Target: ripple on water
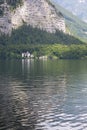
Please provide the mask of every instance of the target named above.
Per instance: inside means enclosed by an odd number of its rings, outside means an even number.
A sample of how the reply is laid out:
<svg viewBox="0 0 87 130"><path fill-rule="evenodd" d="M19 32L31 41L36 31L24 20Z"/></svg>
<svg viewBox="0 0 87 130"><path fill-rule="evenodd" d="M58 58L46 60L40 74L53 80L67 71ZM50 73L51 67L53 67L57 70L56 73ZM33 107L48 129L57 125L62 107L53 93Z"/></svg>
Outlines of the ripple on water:
<svg viewBox="0 0 87 130"><path fill-rule="evenodd" d="M41 73L38 68L39 73L35 73L38 72L33 70L36 68L30 70L28 74L23 69L23 74L21 74L20 67L19 65L19 69L15 72L13 74L11 69L9 72L10 74L6 77L0 76L0 130L87 130L87 100L86 102L87 96L86 97L87 91L87 80L85 77L82 81L77 78L82 75L79 74L80 69L76 74L76 68L75 71L75 77L73 73L73 76L72 73L73 71L71 69L72 63L67 69L65 73L64 66L63 66L62 70L57 73L56 72L58 68L58 63L57 66L53 68L53 67L50 69L57 69L53 72L48 72L50 68L49 66L47 72L43 72L48 68L44 68L44 71ZM54 74L56 73L57 75Z"/></svg>
<svg viewBox="0 0 87 130"><path fill-rule="evenodd" d="M37 120L36 130L40 128L42 128L44 130L45 128L45 126L47 130L52 130L50 129L57 130L71 130L69 129L76 130L87 130L87 114L84 114L84 116L79 115L79 116L72 115L68 115L64 113L60 114L59 114L55 116L51 114L47 116L44 116L44 119L46 120L41 120L40 118L39 123ZM43 116L42 117L43 119Z"/></svg>

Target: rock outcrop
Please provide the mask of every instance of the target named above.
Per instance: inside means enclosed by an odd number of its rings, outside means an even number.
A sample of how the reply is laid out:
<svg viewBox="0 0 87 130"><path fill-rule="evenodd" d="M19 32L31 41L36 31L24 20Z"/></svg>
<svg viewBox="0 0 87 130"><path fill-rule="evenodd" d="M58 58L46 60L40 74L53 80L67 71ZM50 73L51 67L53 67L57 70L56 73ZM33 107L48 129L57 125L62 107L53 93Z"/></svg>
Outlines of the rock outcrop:
<svg viewBox="0 0 87 130"><path fill-rule="evenodd" d="M64 32L66 32L65 26L65 22L62 14L61 13L61 12L56 11L55 7L48 1L50 0L23 0L23 3L20 7L20 5L13 10L11 10L10 5L7 4L6 1L4 3L0 4L0 8L1 12L0 17L0 33L11 34L12 29L17 29L18 27L23 25L24 24L30 25L30 26L39 28L46 31L51 33L55 33L57 31L55 30L60 30Z"/></svg>

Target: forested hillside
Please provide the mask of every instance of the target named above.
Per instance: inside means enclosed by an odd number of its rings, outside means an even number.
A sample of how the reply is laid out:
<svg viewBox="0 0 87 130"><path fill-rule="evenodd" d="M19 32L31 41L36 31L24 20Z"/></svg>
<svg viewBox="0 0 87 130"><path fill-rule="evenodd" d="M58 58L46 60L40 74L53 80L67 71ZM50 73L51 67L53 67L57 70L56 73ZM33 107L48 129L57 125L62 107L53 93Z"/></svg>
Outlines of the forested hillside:
<svg viewBox="0 0 87 130"><path fill-rule="evenodd" d="M3 35L0 37L1 41L0 39L0 44L4 45L9 44L52 44L56 43L61 44L68 44L66 45L75 44L80 44L84 43L82 42L76 38L74 38L74 37L57 30L56 33L51 33L41 30L37 28L33 28L30 26L25 25L19 28L20 29L13 30L12 35L10 37L5 35Z"/></svg>
<svg viewBox="0 0 87 130"><path fill-rule="evenodd" d="M39 58L39 57L44 55L51 58L68 59L75 59L86 57L87 53L87 48L85 44L81 41L68 33L65 32L67 27L66 25L65 27L65 21L61 11L56 10L54 6L52 5L50 5L50 3L48 0L36 1L36 4L34 0L33 1L33 2L29 0L26 0L26 2L22 9L21 10L21 6L17 9L19 10L15 10L18 5L22 5L23 0L7 0L8 5L10 5L11 9L14 9L14 11L12 10L14 13L11 24L11 17L9 17L10 13L8 10L9 9L6 3L6 6L3 6L3 1L1 1L2 7L6 8L6 11L3 15L3 10L1 10L1 18L0 16L1 23L0 21L1 27L1 32L2 32L0 36L0 59L18 58L22 58L21 56L22 52L24 52L28 51L32 54L33 54L35 58ZM37 7L37 9L38 10L33 10L30 5ZM33 11L37 11L36 15L33 15L36 13ZM42 10L43 8L44 12L43 14ZM12 24L13 22L13 27L15 28L12 28ZM18 12L20 13L20 17L19 16ZM29 6L30 10L28 10L28 8ZM33 24L30 24L30 22L32 23L33 21ZM22 14L21 11L24 11ZM39 11L38 9L40 9L40 11ZM24 19L20 19L20 18L22 18ZM31 21L28 20L31 19ZM10 33L7 32L10 31ZM44 2L44 7L43 5ZM41 5L40 3L41 1ZM28 2L28 6L27 4ZM21 22L22 20L22 24Z"/></svg>
<svg viewBox="0 0 87 130"><path fill-rule="evenodd" d="M10 37L5 35L1 36L0 39L0 59L18 58L22 58L21 56L22 52L26 52L28 51L32 54L33 54L35 58L41 56L46 55L48 57L53 58L68 59L72 59L84 57L86 56L87 48L81 41L75 38L74 37L64 33L60 31L58 31L55 33L49 33L45 31L35 28L30 27L32 26L28 26L24 25L17 30L13 30L12 35ZM84 50L85 48L85 52Z"/></svg>

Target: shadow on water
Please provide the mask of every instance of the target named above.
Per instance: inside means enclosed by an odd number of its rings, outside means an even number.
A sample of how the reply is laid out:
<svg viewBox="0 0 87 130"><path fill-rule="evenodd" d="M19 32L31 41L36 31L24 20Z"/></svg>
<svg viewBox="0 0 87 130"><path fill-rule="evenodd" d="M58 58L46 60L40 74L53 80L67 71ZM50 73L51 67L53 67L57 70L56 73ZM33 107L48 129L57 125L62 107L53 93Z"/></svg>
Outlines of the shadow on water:
<svg viewBox="0 0 87 130"><path fill-rule="evenodd" d="M67 61L69 60L58 60L60 61L52 60L54 61L48 60L28 60L23 60L0 61L0 129L3 130L63 130L71 130L69 129L76 130L81 129L86 130L87 126L87 116L86 112L87 108L87 100L86 102L87 96L87 79L86 81L87 73L87 61L75 60Z"/></svg>

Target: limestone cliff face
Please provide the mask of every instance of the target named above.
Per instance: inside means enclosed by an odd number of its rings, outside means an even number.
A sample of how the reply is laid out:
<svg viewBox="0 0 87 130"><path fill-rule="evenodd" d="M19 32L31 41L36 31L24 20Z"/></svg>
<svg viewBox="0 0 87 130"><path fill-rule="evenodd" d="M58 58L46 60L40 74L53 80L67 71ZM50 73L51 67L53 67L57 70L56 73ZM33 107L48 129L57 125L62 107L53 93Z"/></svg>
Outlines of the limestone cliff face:
<svg viewBox="0 0 87 130"><path fill-rule="evenodd" d="M10 6L5 2L3 2L5 3L0 5L0 8L3 9L3 13L4 14L0 15L0 33L11 34L12 29L17 29L18 27L23 25L24 24L31 25L32 27L36 27L41 29L44 30L49 31L47 32L55 33L56 30L62 30L64 32L66 31L65 26L65 22L63 17L61 13L57 11L56 10L49 1L50 0L23 0L23 4L20 6L19 6L15 9L11 11Z"/></svg>

